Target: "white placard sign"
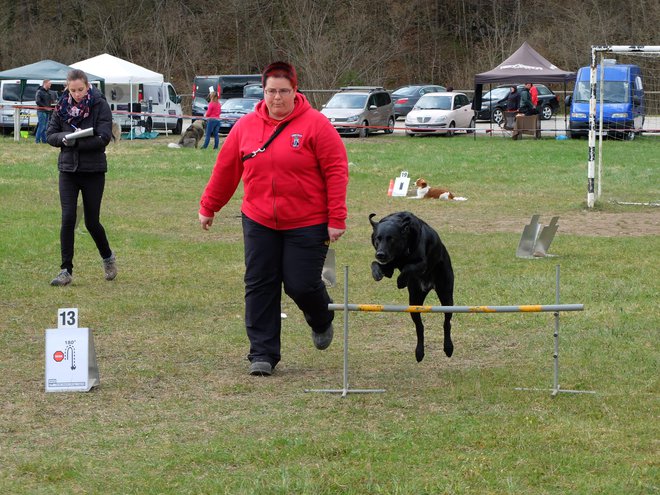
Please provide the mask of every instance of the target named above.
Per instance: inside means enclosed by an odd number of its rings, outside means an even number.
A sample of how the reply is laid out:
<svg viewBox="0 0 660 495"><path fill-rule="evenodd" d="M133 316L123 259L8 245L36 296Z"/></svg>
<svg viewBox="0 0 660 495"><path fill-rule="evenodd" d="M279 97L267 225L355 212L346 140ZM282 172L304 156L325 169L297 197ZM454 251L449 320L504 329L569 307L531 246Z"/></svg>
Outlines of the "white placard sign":
<svg viewBox="0 0 660 495"><path fill-rule="evenodd" d="M402 171L400 176L395 179L394 186L392 192L392 197L403 197L407 196L410 179L407 171Z"/></svg>
<svg viewBox="0 0 660 495"><path fill-rule="evenodd" d="M100 383L93 337L91 330L87 328L78 328L77 309L73 308L58 309L58 329L47 329L45 335L45 392L87 391Z"/></svg>
<svg viewBox="0 0 660 495"><path fill-rule="evenodd" d="M78 328L78 308L59 308L57 315L58 315L57 322L58 329L74 328Z"/></svg>

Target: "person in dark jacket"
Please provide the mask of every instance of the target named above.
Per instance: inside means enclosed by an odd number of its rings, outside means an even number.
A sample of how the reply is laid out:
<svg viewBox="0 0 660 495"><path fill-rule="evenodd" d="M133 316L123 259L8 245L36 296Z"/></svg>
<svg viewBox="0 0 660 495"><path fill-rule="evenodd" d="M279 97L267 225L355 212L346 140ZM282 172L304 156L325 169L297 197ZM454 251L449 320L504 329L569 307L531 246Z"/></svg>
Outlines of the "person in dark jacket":
<svg viewBox="0 0 660 495"><path fill-rule="evenodd" d="M74 233L76 221L78 194L82 192L85 225L95 242L102 259L106 280L113 280L117 274L115 254L111 250L105 231L99 220L107 166L105 150L112 137L112 116L110 108L102 93L90 85L84 71L73 69L67 74L67 88L59 99L49 123L47 131L47 141L52 146L61 148L58 159L59 179L59 188L62 216L60 235L62 260L61 271L50 283L55 286L65 286L72 282L74 247ZM70 138L65 137L76 130L92 129L92 135L86 137Z"/></svg>
<svg viewBox="0 0 660 495"><path fill-rule="evenodd" d="M527 87L524 85L520 92L520 97L519 112L529 116L538 113L534 105L533 105L531 96L529 91Z"/></svg>
<svg viewBox="0 0 660 495"><path fill-rule="evenodd" d="M519 107L520 101L520 96L515 85L510 86L510 93L507 98L507 111L517 111Z"/></svg>
<svg viewBox="0 0 660 495"><path fill-rule="evenodd" d="M44 80L41 86L37 90L35 97L36 104L38 108L37 112L38 122L36 132L36 143L42 143L46 144L46 133L50 116L52 112L50 109L52 101L50 92L51 82L50 80Z"/></svg>

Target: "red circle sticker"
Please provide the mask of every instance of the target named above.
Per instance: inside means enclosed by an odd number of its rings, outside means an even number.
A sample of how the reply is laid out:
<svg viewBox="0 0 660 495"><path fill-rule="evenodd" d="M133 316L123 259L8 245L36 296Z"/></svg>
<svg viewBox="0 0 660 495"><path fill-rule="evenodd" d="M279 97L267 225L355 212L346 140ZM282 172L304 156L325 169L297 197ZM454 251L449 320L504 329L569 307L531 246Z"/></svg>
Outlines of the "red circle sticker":
<svg viewBox="0 0 660 495"><path fill-rule="evenodd" d="M53 355L53 359L57 362L61 362L64 358L64 353L61 351L56 351Z"/></svg>

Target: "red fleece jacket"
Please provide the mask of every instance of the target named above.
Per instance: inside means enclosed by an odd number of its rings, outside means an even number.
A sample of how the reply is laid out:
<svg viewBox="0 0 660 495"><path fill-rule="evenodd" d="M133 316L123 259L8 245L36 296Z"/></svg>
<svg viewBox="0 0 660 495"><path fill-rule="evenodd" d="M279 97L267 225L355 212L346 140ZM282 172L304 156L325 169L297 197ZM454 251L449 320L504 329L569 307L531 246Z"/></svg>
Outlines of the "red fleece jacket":
<svg viewBox="0 0 660 495"><path fill-rule="evenodd" d="M269 118L268 111L264 101L257 104L255 111L239 119L227 137L218 156L210 179L200 201L200 213L210 218L230 200L242 177L244 184L244 194L241 211L250 219L271 229L284 230L326 223L333 228L344 229L347 215L346 194L348 179L348 167L346 150L339 135L325 116L314 110L303 95L296 93L294 112L279 123L290 121L286 128L274 139L265 151L244 162L240 158L262 147L274 131L278 122Z"/></svg>

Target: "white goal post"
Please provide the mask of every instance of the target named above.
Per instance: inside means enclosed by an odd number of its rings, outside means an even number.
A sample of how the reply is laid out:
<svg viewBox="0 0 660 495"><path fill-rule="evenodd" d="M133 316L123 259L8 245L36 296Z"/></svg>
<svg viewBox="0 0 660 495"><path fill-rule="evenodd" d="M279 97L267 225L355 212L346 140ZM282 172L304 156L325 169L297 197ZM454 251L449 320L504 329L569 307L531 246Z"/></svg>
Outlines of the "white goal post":
<svg viewBox="0 0 660 495"><path fill-rule="evenodd" d="M601 166L602 142L603 134L602 129L598 132L599 138L598 189L596 194L595 186L596 174L596 122L597 84L597 54L610 53L621 53L632 54L636 53L655 54L660 54L660 45L644 46L646 45L598 45L591 47L590 82L590 94L588 123L589 121L588 142L589 149L588 156L588 183L587 204L588 208L593 208L596 199L600 198L601 192ZM603 106L601 102L601 114ZM602 90L600 97L602 101Z"/></svg>

